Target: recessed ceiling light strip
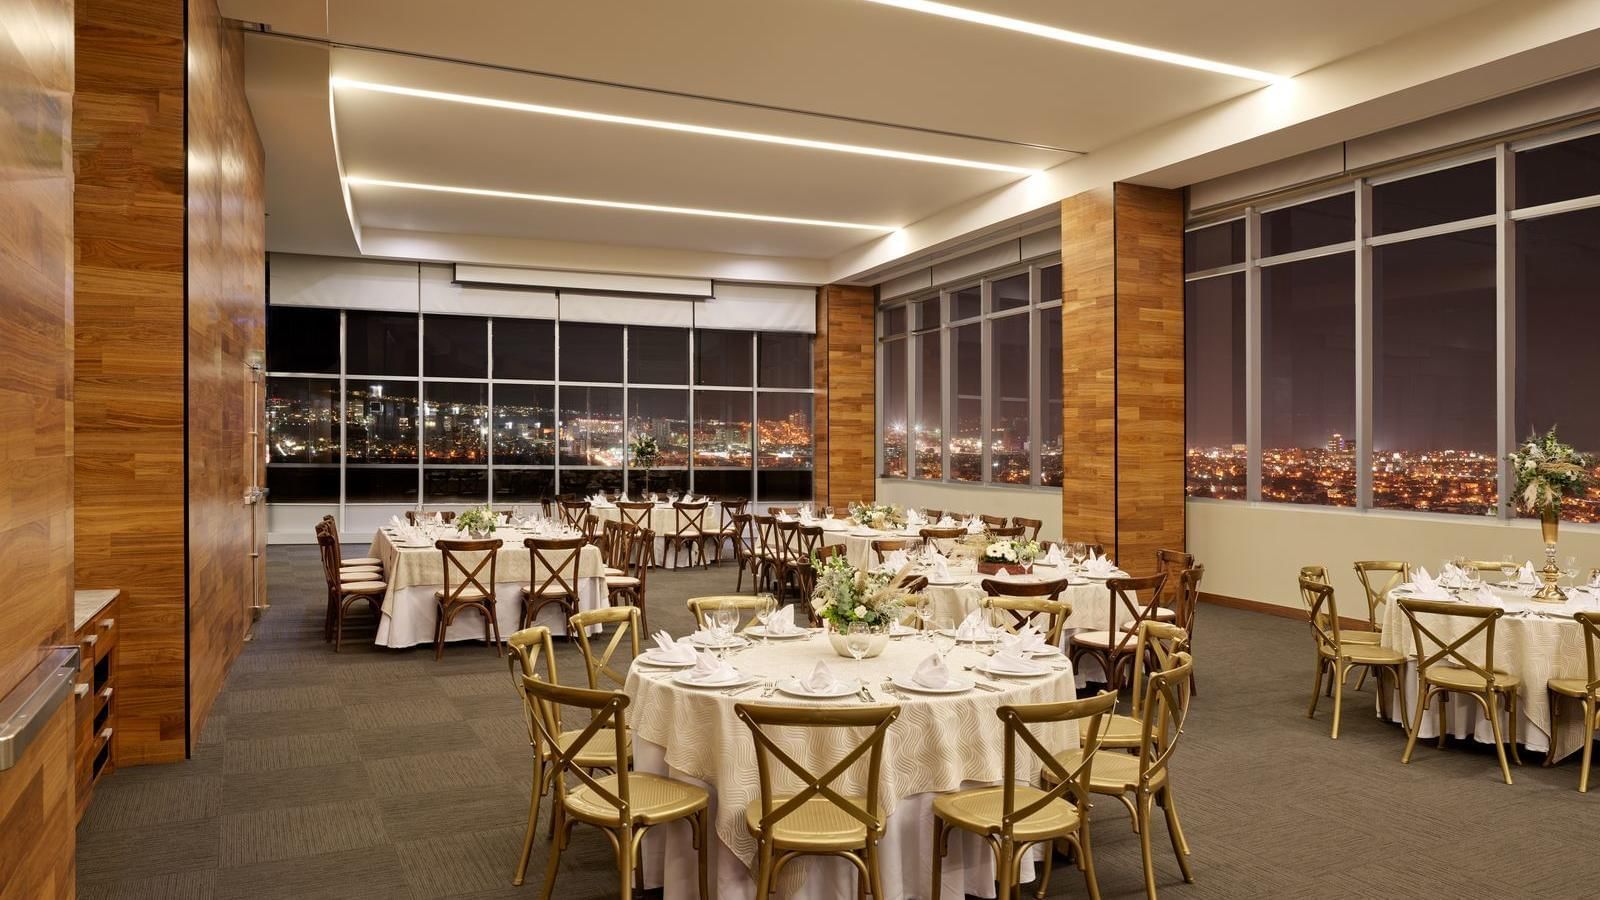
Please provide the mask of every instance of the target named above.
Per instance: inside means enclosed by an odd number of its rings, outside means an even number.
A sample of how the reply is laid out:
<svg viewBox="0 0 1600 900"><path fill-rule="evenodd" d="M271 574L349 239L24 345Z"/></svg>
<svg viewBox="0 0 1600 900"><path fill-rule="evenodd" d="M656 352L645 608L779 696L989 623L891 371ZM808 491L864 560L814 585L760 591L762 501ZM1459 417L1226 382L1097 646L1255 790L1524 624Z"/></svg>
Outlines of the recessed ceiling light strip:
<svg viewBox="0 0 1600 900"><path fill-rule="evenodd" d="M576 109L363 81L335 76L329 79L335 89L351 89L405 96L612 124L626 125L701 135L892 159L1026 175L1036 174L1037 169L982 161L874 147L793 137Z"/></svg>
<svg viewBox="0 0 1600 900"><path fill-rule="evenodd" d="M1091 48L1267 83L1287 81L1289 77L1258 70L1124 42L929 0L866 0L873 3L989 26Z"/></svg>
<svg viewBox="0 0 1600 900"><path fill-rule="evenodd" d="M731 211L626 202L431 184L378 179L359 176L346 176L345 183L354 186L368 186L487 197L647 212L664 213L771 223L888 232L900 230L897 226L789 217Z"/></svg>

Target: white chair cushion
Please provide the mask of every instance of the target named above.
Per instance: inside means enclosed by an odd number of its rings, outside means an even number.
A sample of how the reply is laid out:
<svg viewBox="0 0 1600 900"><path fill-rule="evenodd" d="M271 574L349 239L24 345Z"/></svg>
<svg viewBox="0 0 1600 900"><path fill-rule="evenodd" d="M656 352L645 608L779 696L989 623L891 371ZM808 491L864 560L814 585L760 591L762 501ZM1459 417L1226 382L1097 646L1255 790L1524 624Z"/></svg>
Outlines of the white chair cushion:
<svg viewBox="0 0 1600 900"><path fill-rule="evenodd" d="M639 579L635 577L625 576L607 576L606 581L608 589L627 588L638 587L640 583Z"/></svg>
<svg viewBox="0 0 1600 900"><path fill-rule="evenodd" d="M354 566L370 566L375 567L381 565L381 560L377 558L367 557L359 557L355 558L348 558L341 560L341 566L347 567Z"/></svg>
<svg viewBox="0 0 1600 900"><path fill-rule="evenodd" d="M385 582L376 580L368 581L350 582L342 583L340 589L343 594L359 594L382 593L386 592L387 586Z"/></svg>
<svg viewBox="0 0 1600 900"><path fill-rule="evenodd" d="M1110 649L1112 645L1112 635L1106 631L1093 631L1091 632L1080 632L1072 635L1071 640L1074 644L1101 649ZM1130 632L1120 632L1118 636L1119 649L1131 651L1135 648L1137 639L1136 635Z"/></svg>
<svg viewBox="0 0 1600 900"><path fill-rule="evenodd" d="M463 590L459 590L453 598L458 601L471 601L484 599L488 596L483 591L473 587L468 587ZM442 601L451 599L442 588L435 592L436 599Z"/></svg>

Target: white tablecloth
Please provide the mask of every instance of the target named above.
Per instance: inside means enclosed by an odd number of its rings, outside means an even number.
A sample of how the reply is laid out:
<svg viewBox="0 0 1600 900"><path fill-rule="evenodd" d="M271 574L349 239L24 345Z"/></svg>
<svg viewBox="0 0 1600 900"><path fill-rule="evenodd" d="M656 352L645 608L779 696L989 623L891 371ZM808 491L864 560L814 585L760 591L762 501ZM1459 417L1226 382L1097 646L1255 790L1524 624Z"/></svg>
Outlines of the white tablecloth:
<svg viewBox="0 0 1600 900"><path fill-rule="evenodd" d="M388 587L375 642L381 646L400 648L433 643L438 620L435 592L443 586L443 553L433 547L399 547L385 530L377 531L368 555L382 560ZM502 640L519 629L522 605L521 587L530 583L531 552L521 544L527 534L502 527L494 535L505 542L496 560L496 616ZM597 548L586 545L580 552L578 585L579 609L586 610L610 605L602 558ZM459 613L446 630L446 641L480 640L484 639L484 619L474 612ZM559 606L551 603L541 610L536 623L550 627L553 634L566 635L566 620ZM469 572L476 563L475 557L467 565ZM453 582L461 577L459 572L453 574ZM479 576L487 578L487 568Z"/></svg>
<svg viewBox="0 0 1600 900"><path fill-rule="evenodd" d="M1004 770L1003 727L995 712L999 705L1067 700L1076 696L1071 669L1063 656L1053 659L1054 670L1044 677L1001 681L1005 692L973 690L957 695L892 697L880 688L887 674L909 674L931 649L920 637L893 640L882 656L860 662L860 671L880 702L901 704L902 712L887 734L880 790L888 821L879 861L888 897L929 896L932 796L967 787L998 783ZM737 702L808 703L778 694L763 700L759 690L733 696L676 685L670 675L633 669L627 681L636 770L681 777L711 790L715 835L710 854L715 895L721 900L740 900L752 897L755 842L745 823L745 808L760 801L753 738L732 710ZM732 662L754 674L772 677L808 673L818 660L827 660L842 677L855 677L857 661L838 657L820 633L802 641L778 642L734 656ZM664 886L667 900L696 896L695 858L686 826L653 831L643 849L647 884ZM842 860L808 858L785 867L778 895L787 898L854 898L855 870ZM993 858L975 836L953 836L944 871L945 895L993 896ZM794 733L786 748L818 772L827 769L843 751L838 741L803 741ZM1062 749L1077 746L1077 727L1071 724L1044 726L1037 731L1046 746ZM951 653L952 667L977 662L982 654L960 647ZM847 792L862 790L863 763L840 786ZM1040 766L1026 758L1019 777L1036 778ZM779 778L778 790L793 790L795 786ZM1032 879L1031 863L1024 867L1023 881ZM820 702L857 704L856 698Z"/></svg>
<svg viewBox="0 0 1600 900"><path fill-rule="evenodd" d="M1547 682L1552 678L1587 678L1582 627L1570 617L1574 612L1600 609L1600 598L1586 592L1562 605L1530 601L1511 590L1494 590L1508 614L1496 622L1495 667L1521 678L1518 698L1523 720L1518 724L1519 740L1532 751L1547 751L1553 742L1558 759L1582 748L1582 714L1580 701L1562 697L1562 727L1553 736ZM1410 624L1397 602L1386 603L1382 644L1411 657L1404 683L1409 713L1414 717L1417 699L1415 643ZM1479 706L1466 695L1450 695L1450 723L1453 736L1493 744L1493 733ZM1452 641L1479 621L1426 614L1420 621L1441 638ZM1420 738L1437 738L1437 710L1430 710L1423 720ZM1472 659L1482 662L1483 642L1481 636L1469 644L1466 653ZM1438 646L1429 644L1428 653L1437 652ZM1398 705L1391 714L1398 720ZM1392 597L1404 596L1398 588Z"/></svg>

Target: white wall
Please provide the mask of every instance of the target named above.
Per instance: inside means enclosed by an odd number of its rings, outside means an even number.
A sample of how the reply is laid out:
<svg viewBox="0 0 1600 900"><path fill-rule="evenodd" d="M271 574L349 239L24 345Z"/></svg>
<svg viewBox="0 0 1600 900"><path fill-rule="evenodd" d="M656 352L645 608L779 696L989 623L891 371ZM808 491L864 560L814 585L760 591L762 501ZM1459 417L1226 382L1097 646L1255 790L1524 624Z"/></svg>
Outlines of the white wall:
<svg viewBox="0 0 1600 900"><path fill-rule="evenodd" d="M1202 587L1206 592L1300 609L1297 574L1301 565L1318 564L1327 566L1344 616L1364 615L1364 597L1352 564L1361 559L1403 559L1436 572L1442 560L1463 555L1476 559L1496 560L1509 553L1542 567L1543 550L1537 521L1505 522L1495 518L1378 511L1335 510L1282 504L1190 499L1186 504L1188 549L1207 568ZM1563 524L1559 556L1575 555L1583 571L1600 563L1600 528Z"/></svg>
<svg viewBox="0 0 1600 900"><path fill-rule="evenodd" d="M960 485L895 479L891 480L880 479L875 482L878 502L898 504L903 507L930 508L976 514L1019 516L1043 520L1040 539L1061 540L1062 503L1060 490L1047 488L1028 489L978 485Z"/></svg>

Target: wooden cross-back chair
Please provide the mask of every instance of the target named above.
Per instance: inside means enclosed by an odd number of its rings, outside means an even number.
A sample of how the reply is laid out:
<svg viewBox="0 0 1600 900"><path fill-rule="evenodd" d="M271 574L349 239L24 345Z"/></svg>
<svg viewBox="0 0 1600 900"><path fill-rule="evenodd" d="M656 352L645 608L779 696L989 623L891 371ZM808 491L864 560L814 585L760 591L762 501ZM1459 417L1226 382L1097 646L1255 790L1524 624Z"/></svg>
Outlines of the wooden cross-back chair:
<svg viewBox="0 0 1600 900"><path fill-rule="evenodd" d="M640 845L646 832L656 826L689 819L698 856L700 898L708 898L709 796L704 788L656 775L631 771L627 765L618 766L610 775L595 777L584 756L595 741L609 743L612 760L627 758L629 739L625 711L630 699L623 693L562 686L533 677L524 677L521 687L536 708L569 707L587 711L591 717L587 725L573 734L559 733L551 727L552 715L532 716L541 740L550 751L554 795L552 799L553 841L548 853L544 897L550 898L560 866L560 855L570 846L572 827L580 822L605 830L615 853L620 897L632 897ZM568 777L577 783L569 787Z"/></svg>
<svg viewBox="0 0 1600 900"><path fill-rule="evenodd" d="M984 514L980 514L978 518L992 531L995 528L1007 527L1008 523L1007 517L1003 516L995 516Z"/></svg>
<svg viewBox="0 0 1600 900"><path fill-rule="evenodd" d="M1173 622L1187 634L1183 649L1192 654L1192 643L1195 630L1198 607L1199 586L1205 571L1204 564L1198 564L1179 574L1178 579L1179 586ZM1197 683L1192 672L1190 690L1197 695Z"/></svg>
<svg viewBox="0 0 1600 900"><path fill-rule="evenodd" d="M777 541L778 551L774 562L776 589L777 596L781 599L786 595L791 584L797 584L799 566L802 559L802 545L799 521L791 520L787 521L777 520L774 524L774 534Z"/></svg>
<svg viewBox="0 0 1600 900"><path fill-rule="evenodd" d="M965 528L960 526L941 527L936 525L920 528L919 535L925 547L935 550L943 555L948 556L953 549L953 542L958 541L967 534Z"/></svg>
<svg viewBox="0 0 1600 900"><path fill-rule="evenodd" d="M772 516L785 515L792 517L797 517L799 513L799 506L768 506L767 512Z"/></svg>
<svg viewBox="0 0 1600 900"><path fill-rule="evenodd" d="M701 564L706 565L704 541L705 531L705 517L708 507L707 502L685 503L680 501L672 504L674 511L674 531L664 537L668 551L672 553L675 566L685 547L689 549L689 565L694 566L697 552Z"/></svg>
<svg viewBox="0 0 1600 900"><path fill-rule="evenodd" d="M913 541L905 539L873 539L870 543L870 547L877 565L882 565L890 554L898 551L903 552L910 552L913 548Z"/></svg>
<svg viewBox="0 0 1600 900"><path fill-rule="evenodd" d="M1195 565L1195 555L1181 550L1157 549L1155 570L1168 576L1166 584L1158 597L1158 602L1164 607L1175 608L1179 600L1180 594L1179 575Z"/></svg>
<svg viewBox="0 0 1600 900"><path fill-rule="evenodd" d="M325 617L325 641L330 640L334 643L336 653L341 649L345 617L350 607L359 601L366 601L376 618L381 616L382 606L388 587L378 571L366 569L355 570L342 568L339 564L337 541L330 530L319 526L316 532L320 556L328 589L327 607Z"/></svg>
<svg viewBox="0 0 1600 900"><path fill-rule="evenodd" d="M622 662L622 670L611 667L618 650L625 646L629 648L629 661L640 654L640 634L642 627L639 609L624 606L581 611L569 618L569 634L576 636L581 654L585 663L589 688L594 689L622 689L627 681L627 662ZM604 650L597 655L587 632L589 626L616 625ZM602 678L610 680L610 685L601 684Z"/></svg>
<svg viewBox="0 0 1600 900"><path fill-rule="evenodd" d="M870 895L875 900L888 900L883 893L877 855L878 842L884 834L886 817L880 803L880 780L884 738L901 709L897 706L799 708L736 703L735 713L748 726L755 744L761 799L747 809L746 824L757 840L756 899L764 900L776 889L783 866L796 857L812 854L842 857L856 866L861 880L858 896ZM872 729L822 773L795 758L766 729L839 729L841 742L856 729ZM846 793L837 785L865 757L864 798ZM799 791L780 795L775 790L775 775L782 771L805 785Z"/></svg>
<svg viewBox="0 0 1600 900"><path fill-rule="evenodd" d="M1060 600L1060 595L1068 586L1067 579L1036 582L1015 582L986 578L980 584L986 595L981 604L986 608L1004 610L1009 614L1006 629L1013 633L1030 624L1053 646L1058 645L1063 627L1071 612L1071 604ZM1043 626L1038 622L1043 618Z"/></svg>
<svg viewBox="0 0 1600 900"><path fill-rule="evenodd" d="M1107 690L1090 698L1048 703L1001 706L995 711L1004 725L1004 780L1001 786L970 789L935 796L932 898L941 898L942 864L951 830L960 829L982 837L993 853L999 898L1014 897L1021 887L1016 883L1021 857L1035 845L1061 840L1071 845L1091 898L1100 897L1089 840L1089 813L1092 771L1103 732L1102 724L1113 711L1118 695ZM1073 765L1063 762L1034 735L1030 726L1082 721L1083 750ZM1054 786L1043 789L1017 778L1019 744L1038 761ZM1047 890L1054 854L1047 845L1037 895L1043 897Z"/></svg>
<svg viewBox="0 0 1600 900"><path fill-rule="evenodd" d="M535 622L539 613L545 606L553 603L562 607L564 620L578 611L579 596L578 583L582 548L587 544L583 538L550 539L549 538L524 538L524 546L530 550L530 584L523 586L522 627L526 628Z"/></svg>
<svg viewBox="0 0 1600 900"><path fill-rule="evenodd" d="M769 586L775 582L781 553L781 548L776 531L777 519L770 515L753 515L752 520L754 524L755 536L754 548L757 559L754 565L756 576L756 586L758 590L763 586Z"/></svg>
<svg viewBox="0 0 1600 900"><path fill-rule="evenodd" d="M457 615L468 610L479 612L485 620L485 641L491 644L497 655L501 654L495 594L495 580L498 552L504 542L499 539L473 540L436 540L435 547L441 551L443 566L443 586L435 594L438 615L435 640L436 661L441 658L447 629ZM483 554L474 562L463 554Z"/></svg>
<svg viewBox="0 0 1600 900"><path fill-rule="evenodd" d="M1342 629L1333 586L1314 578L1302 577L1299 583L1302 599L1306 607L1317 654L1317 665L1313 696L1306 717L1314 717L1323 687L1323 676L1329 676L1334 708L1331 737L1337 740L1342 714L1342 690L1348 673L1355 668L1376 672L1380 689L1380 705L1387 714L1389 693L1381 690L1384 676L1388 674L1396 688L1403 688L1402 680L1407 658L1398 652L1376 644L1348 640ZM1402 722L1406 721L1404 692L1399 692Z"/></svg>
<svg viewBox="0 0 1600 900"><path fill-rule="evenodd" d="M1354 569L1366 595L1368 632L1352 632L1346 636L1348 640L1380 643L1385 608L1391 591L1410 579L1408 562L1395 560L1391 561L1368 560L1354 562Z"/></svg>
<svg viewBox="0 0 1600 900"><path fill-rule="evenodd" d="M1428 704L1438 695L1466 694L1480 706L1491 726L1504 783L1513 784L1505 750L1509 744L1512 759L1521 766L1517 745L1520 677L1495 667L1495 624L1506 613L1503 608L1471 605L1456 602L1400 598L1398 602L1412 630L1417 668L1418 699L1402 762L1409 764ZM1452 617L1472 623L1453 639L1444 639L1420 619L1426 615ZM1448 696L1440 696L1438 715L1438 747L1444 748L1449 729ZM1469 645L1482 644L1482 663L1468 653ZM1499 714L1505 710L1509 723L1509 735L1505 735Z"/></svg>
<svg viewBox="0 0 1600 900"><path fill-rule="evenodd" d="M1573 617L1583 630L1586 668L1586 678L1550 678L1547 683L1553 734L1557 732L1562 696L1580 700L1583 708L1583 747L1581 761L1579 791L1587 793L1593 746L1600 711L1600 670L1597 666L1596 646L1600 641L1600 612L1576 612ZM1544 762L1547 767L1555 763L1555 742L1552 741Z"/></svg>
<svg viewBox="0 0 1600 900"><path fill-rule="evenodd" d="M1021 527L1026 529L1024 536L1028 539L1036 541L1043 526L1043 521L1039 519L1013 516L1010 522L1011 527Z"/></svg>
<svg viewBox="0 0 1600 900"><path fill-rule="evenodd" d="M737 517L747 512L748 500L742 499L725 499L718 502L718 519L716 531L709 538L713 547L713 561L718 564L722 561L724 544L728 545L734 550L737 559L738 545L742 531Z"/></svg>
<svg viewBox="0 0 1600 900"><path fill-rule="evenodd" d="M651 515L656 505L650 501L637 502L617 502L620 520L641 529L652 527Z"/></svg>
<svg viewBox="0 0 1600 900"><path fill-rule="evenodd" d="M633 543L640 527L628 522L606 520L604 524L604 537L600 545L603 550L603 561L608 574L622 574L629 561Z"/></svg>
<svg viewBox="0 0 1600 900"><path fill-rule="evenodd" d="M923 512L926 520L936 523L942 518L944 514L942 510L930 508L925 508Z"/></svg>
<svg viewBox="0 0 1600 900"><path fill-rule="evenodd" d="M629 559L621 575L606 575L608 598L613 605L623 604L638 609L642 628L647 628L646 590L649 571L655 566L655 533L647 528L636 532L631 542Z"/></svg>
<svg viewBox="0 0 1600 900"><path fill-rule="evenodd" d="M1005 538L1009 539L1020 538L1024 536L1025 529L1021 526L992 526L988 528L989 534L995 538Z"/></svg>
<svg viewBox="0 0 1600 900"><path fill-rule="evenodd" d="M1075 667L1086 655L1101 663L1105 672L1107 686L1116 691L1123 684L1121 669L1129 664L1137 641L1136 632L1139 624L1146 620L1158 620L1156 610L1161 609L1155 600L1166 580L1164 572L1149 576L1130 578L1111 578L1106 580L1109 604L1107 627L1104 631L1080 632L1072 636L1069 647L1069 655ZM1123 627L1118 624L1119 615L1123 617L1123 622L1132 627Z"/></svg>
<svg viewBox="0 0 1600 900"><path fill-rule="evenodd" d="M733 515L733 526L732 543L736 568L736 591L742 591L743 578L747 572L751 572L754 585L759 586L759 557L755 543L755 536L751 529L753 517L745 512Z"/></svg>
<svg viewBox="0 0 1600 900"><path fill-rule="evenodd" d="M586 518L590 511L591 505L588 500L568 500L562 499L559 504L561 519L567 526L580 531L584 530Z"/></svg>

